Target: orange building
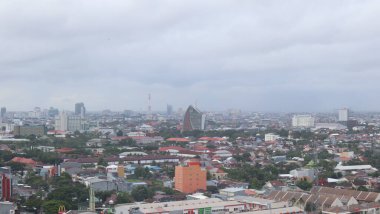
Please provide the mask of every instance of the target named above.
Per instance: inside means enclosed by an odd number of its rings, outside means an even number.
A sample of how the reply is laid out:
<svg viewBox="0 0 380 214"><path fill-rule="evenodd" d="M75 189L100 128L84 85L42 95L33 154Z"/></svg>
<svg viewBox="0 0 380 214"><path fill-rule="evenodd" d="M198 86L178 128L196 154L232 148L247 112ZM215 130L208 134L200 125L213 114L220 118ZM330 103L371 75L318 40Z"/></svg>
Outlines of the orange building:
<svg viewBox="0 0 380 214"><path fill-rule="evenodd" d="M176 166L175 171L175 189L181 192L186 193L193 193L198 191L199 190L206 190L207 172L206 170L201 168L200 163L199 161L190 161L188 162L187 162L182 165Z"/></svg>

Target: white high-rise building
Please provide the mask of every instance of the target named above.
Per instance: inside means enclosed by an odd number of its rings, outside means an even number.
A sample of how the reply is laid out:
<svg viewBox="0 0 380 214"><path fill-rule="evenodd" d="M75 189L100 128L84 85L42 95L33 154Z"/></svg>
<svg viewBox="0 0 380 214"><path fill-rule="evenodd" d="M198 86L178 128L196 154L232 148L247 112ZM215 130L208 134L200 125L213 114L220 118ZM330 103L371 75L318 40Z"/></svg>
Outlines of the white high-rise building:
<svg viewBox="0 0 380 214"><path fill-rule="evenodd" d="M61 111L58 116L55 117L55 130L66 131L68 130L68 117L66 113L67 112Z"/></svg>
<svg viewBox="0 0 380 214"><path fill-rule="evenodd" d="M55 130L66 131L79 131L84 130L84 119L79 115L67 115L63 110L55 119Z"/></svg>
<svg viewBox="0 0 380 214"><path fill-rule="evenodd" d="M338 121L342 122L346 122L348 121L349 113L349 109L345 108L341 109L339 109L338 112Z"/></svg>
<svg viewBox="0 0 380 214"><path fill-rule="evenodd" d="M310 115L294 115L292 119L292 126L295 127L303 127L307 128L314 127L315 125L315 118Z"/></svg>

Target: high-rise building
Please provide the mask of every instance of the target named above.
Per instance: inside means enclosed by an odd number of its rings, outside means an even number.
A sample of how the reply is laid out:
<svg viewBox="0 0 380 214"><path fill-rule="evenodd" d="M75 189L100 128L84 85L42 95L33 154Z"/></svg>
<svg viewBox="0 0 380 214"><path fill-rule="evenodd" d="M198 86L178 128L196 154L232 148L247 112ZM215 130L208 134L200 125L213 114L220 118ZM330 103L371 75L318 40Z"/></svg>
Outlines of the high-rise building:
<svg viewBox="0 0 380 214"><path fill-rule="evenodd" d="M197 161L192 160L184 163L181 165L175 167L175 189L181 192L186 193L193 193L198 191L199 190L206 190L207 172L206 170L201 168L200 163L201 162Z"/></svg>
<svg viewBox="0 0 380 214"><path fill-rule="evenodd" d="M84 120L81 116L75 115L67 115L66 112L62 111L55 119L55 130L66 131L80 131L84 130Z"/></svg>
<svg viewBox="0 0 380 214"><path fill-rule="evenodd" d="M341 109L339 109L338 112L338 121L341 122L346 122L348 121L349 113L349 109L345 108Z"/></svg>
<svg viewBox="0 0 380 214"><path fill-rule="evenodd" d="M12 178L11 174L10 169L3 167L1 168L0 169L0 200L4 201L8 201L11 199L12 195Z"/></svg>
<svg viewBox="0 0 380 214"><path fill-rule="evenodd" d="M167 113L168 117L170 115L172 115L173 111L173 106L168 104L167 107Z"/></svg>
<svg viewBox="0 0 380 214"><path fill-rule="evenodd" d="M182 131L202 130L206 129L205 128L206 119L206 115L204 114L198 109L190 105L187 110L184 116L183 123Z"/></svg>
<svg viewBox="0 0 380 214"><path fill-rule="evenodd" d="M68 116L67 125L67 130L70 131L79 131L84 130L84 123L83 118L82 116L70 115L72 116Z"/></svg>
<svg viewBox="0 0 380 214"><path fill-rule="evenodd" d="M85 117L86 109L83 102L79 103L76 103L75 106L75 115L78 115L82 117Z"/></svg>
<svg viewBox="0 0 380 214"><path fill-rule="evenodd" d="M5 117L6 111L6 107L1 107L0 113L0 117L3 118Z"/></svg>
<svg viewBox="0 0 380 214"><path fill-rule="evenodd" d="M315 126L315 118L310 115L294 115L292 119L292 125L293 127L297 127L310 128Z"/></svg>
<svg viewBox="0 0 380 214"><path fill-rule="evenodd" d="M58 116L55 117L55 130L66 131L67 131L68 123L68 117L66 113L67 112L61 111Z"/></svg>

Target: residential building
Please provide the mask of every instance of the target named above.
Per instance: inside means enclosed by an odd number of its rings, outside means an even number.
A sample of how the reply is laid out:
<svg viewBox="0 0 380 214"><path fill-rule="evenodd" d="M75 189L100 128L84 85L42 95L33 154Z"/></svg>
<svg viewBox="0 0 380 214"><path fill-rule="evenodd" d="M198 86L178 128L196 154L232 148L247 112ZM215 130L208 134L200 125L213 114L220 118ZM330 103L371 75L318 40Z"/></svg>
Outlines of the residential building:
<svg viewBox="0 0 380 214"><path fill-rule="evenodd" d="M12 195L12 178L11 174L10 169L2 167L1 169L0 167L0 200L4 201L8 201L11 199Z"/></svg>
<svg viewBox="0 0 380 214"><path fill-rule="evenodd" d="M183 123L182 131L202 130L206 129L205 128L206 119L206 115L204 114L198 109L190 105L187 110L184 116Z"/></svg>
<svg viewBox="0 0 380 214"><path fill-rule="evenodd" d="M310 115L294 115L292 119L292 125L293 127L302 128L310 128L315 126L315 118Z"/></svg>
<svg viewBox="0 0 380 214"><path fill-rule="evenodd" d="M68 117L66 113L67 112L61 111L57 117L56 115L55 122L55 130L66 131L67 131L67 130L68 124L67 126L68 120L67 122L68 118Z"/></svg>
<svg viewBox="0 0 380 214"><path fill-rule="evenodd" d="M186 193L193 193L199 190L206 190L207 172L206 170L201 168L200 163L199 161L190 160L190 161L184 163L180 165L175 167L175 189L181 192Z"/></svg>
<svg viewBox="0 0 380 214"><path fill-rule="evenodd" d="M338 112L338 121L341 122L346 122L348 121L349 113L349 109L345 108L341 109L339 109Z"/></svg>
<svg viewBox="0 0 380 214"><path fill-rule="evenodd" d="M84 119L80 116L74 115L67 115L66 112L62 111L55 119L55 130L66 131L81 131L85 129Z"/></svg>
<svg viewBox="0 0 380 214"><path fill-rule="evenodd" d="M315 169L310 168L301 168L299 169L295 169L290 171L290 176L291 174L294 178L301 179L307 179L309 181L313 181L316 177L316 173L317 173Z"/></svg>
<svg viewBox="0 0 380 214"><path fill-rule="evenodd" d="M265 140L266 142L271 141L275 141L280 138L280 136L272 133L267 133L269 134L265 134Z"/></svg>
<svg viewBox="0 0 380 214"><path fill-rule="evenodd" d="M46 127L42 125L37 125L39 126L33 125L25 125L21 126L17 125L18 126L14 126L14 135L17 136L28 136L30 135L41 136L45 135L46 131Z"/></svg>

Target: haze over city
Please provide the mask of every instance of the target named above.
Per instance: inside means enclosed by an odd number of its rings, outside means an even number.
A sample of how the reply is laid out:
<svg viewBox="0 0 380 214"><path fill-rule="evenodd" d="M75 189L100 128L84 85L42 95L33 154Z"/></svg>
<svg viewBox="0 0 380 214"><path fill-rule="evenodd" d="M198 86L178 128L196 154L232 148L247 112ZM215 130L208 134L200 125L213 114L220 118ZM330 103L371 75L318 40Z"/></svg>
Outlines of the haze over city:
<svg viewBox="0 0 380 214"><path fill-rule="evenodd" d="M63 109L72 109L72 104L81 101L85 102L89 110L100 110L104 109L121 110L127 109L146 110L148 93L152 93L152 110L164 110L168 103L178 108L197 102L199 107L206 110L221 110L232 108L253 111L331 111L344 106L363 111L378 110L380 100L376 99L379 89L380 12L380 1L320 1L316 2L296 1L215 1L64 1L0 1L0 76L0 103L13 110L29 110L36 106L53 106Z"/></svg>

